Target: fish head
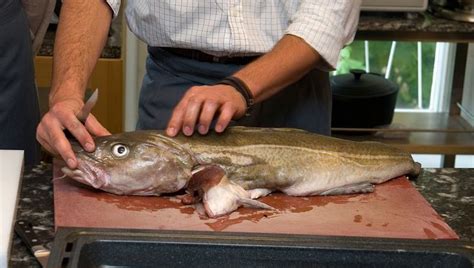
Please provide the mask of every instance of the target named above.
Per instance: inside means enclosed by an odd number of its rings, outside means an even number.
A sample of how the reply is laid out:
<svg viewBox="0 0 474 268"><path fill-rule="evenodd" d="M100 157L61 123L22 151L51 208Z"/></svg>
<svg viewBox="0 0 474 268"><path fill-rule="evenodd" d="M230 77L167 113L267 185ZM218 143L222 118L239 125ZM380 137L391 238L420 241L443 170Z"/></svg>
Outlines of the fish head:
<svg viewBox="0 0 474 268"><path fill-rule="evenodd" d="M157 195L175 192L184 187L191 176L191 171L193 164L193 159L191 154L170 138L153 132L137 131L94 138L96 149L92 152L87 152L77 143L71 143L78 161L77 169L62 168L63 173L69 177L79 182L114 194L137 195Z"/></svg>

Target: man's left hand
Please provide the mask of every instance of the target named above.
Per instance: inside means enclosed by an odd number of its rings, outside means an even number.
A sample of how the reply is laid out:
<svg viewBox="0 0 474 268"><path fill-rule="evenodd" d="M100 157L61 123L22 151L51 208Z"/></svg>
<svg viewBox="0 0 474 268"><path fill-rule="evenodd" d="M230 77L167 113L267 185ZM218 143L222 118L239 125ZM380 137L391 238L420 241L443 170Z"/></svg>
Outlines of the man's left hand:
<svg viewBox="0 0 474 268"><path fill-rule="evenodd" d="M181 130L187 136L191 136L194 131L197 124L197 129L200 134L206 134L209 130L212 120L217 117L215 128L215 132L223 132L228 125L231 119L237 119L243 117L246 111L246 102L244 97L234 88L228 85L214 85L210 86L194 86L189 89L175 108L167 127L166 131L167 135L172 137L177 135Z"/></svg>

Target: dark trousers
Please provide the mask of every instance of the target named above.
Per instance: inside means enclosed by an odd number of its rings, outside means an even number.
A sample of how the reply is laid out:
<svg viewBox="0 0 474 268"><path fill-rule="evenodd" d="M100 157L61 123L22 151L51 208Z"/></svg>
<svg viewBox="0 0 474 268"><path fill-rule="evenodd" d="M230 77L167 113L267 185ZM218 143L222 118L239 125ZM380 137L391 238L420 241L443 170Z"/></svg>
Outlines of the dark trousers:
<svg viewBox="0 0 474 268"><path fill-rule="evenodd" d="M138 129L164 129L169 121L172 111L186 91L193 85L207 85L215 83L239 70L243 65L212 63L198 61L178 56L158 48L149 48L149 56L147 60L147 71L143 81L140 96ZM284 127L304 129L309 131L326 135L330 135L331 101L331 96L328 73L317 70L312 70L299 81L289 86L270 98L256 105L251 115L234 122L235 125L262 127Z"/></svg>
<svg viewBox="0 0 474 268"><path fill-rule="evenodd" d="M12 2L0 10L0 149L13 149L25 151L25 164L30 165L39 162L40 148L36 140L36 128L39 121L39 108L36 88L34 78L34 72L30 33L26 17L18 0Z"/></svg>

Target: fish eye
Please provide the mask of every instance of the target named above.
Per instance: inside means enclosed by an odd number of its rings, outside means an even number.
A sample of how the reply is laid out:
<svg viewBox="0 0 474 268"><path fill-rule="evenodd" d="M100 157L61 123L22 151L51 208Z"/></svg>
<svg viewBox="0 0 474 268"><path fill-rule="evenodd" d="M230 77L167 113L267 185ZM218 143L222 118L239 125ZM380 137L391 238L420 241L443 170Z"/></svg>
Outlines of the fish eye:
<svg viewBox="0 0 474 268"><path fill-rule="evenodd" d="M117 157L124 157L128 155L129 151L128 147L122 144L115 144L112 149L112 153Z"/></svg>

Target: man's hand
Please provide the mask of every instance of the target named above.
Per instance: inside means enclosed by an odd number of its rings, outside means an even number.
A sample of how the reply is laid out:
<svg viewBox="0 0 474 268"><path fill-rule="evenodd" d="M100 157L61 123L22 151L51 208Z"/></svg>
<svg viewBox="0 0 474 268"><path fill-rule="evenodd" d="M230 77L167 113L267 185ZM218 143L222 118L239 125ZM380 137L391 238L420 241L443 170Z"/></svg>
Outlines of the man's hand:
<svg viewBox="0 0 474 268"><path fill-rule="evenodd" d="M65 136L64 129L68 129L73 136L77 139L85 150L90 152L95 150L95 145L91 134L95 136L101 136L110 134L97 120L92 114L89 115L84 125L78 120L76 116L84 104L80 101L73 99L68 99L58 102L51 106L50 110L45 114L37 128L37 139L44 148L54 155L60 155L66 162L69 168L77 168L77 160L72 150L71 145Z"/></svg>
<svg viewBox="0 0 474 268"><path fill-rule="evenodd" d="M66 162L69 168L77 168L77 161L70 144L62 130L68 129L87 151L93 151L95 147L91 134L97 136L110 134L91 114L87 119L84 126L77 118L77 114L83 106L82 98L91 74L105 44L109 30L112 17L112 11L106 1L97 1L69 0L63 2L54 46L53 71L51 90L49 98L50 110L42 119L37 128L37 140L51 153L60 155Z"/></svg>
<svg viewBox="0 0 474 268"><path fill-rule="evenodd" d="M190 88L183 97L174 110L166 131L167 135L172 136L176 136L181 129L183 133L188 136L192 135L197 124L199 133L205 135L208 131L212 121L218 114L218 118L215 127L215 132L223 132L228 125L231 119L237 119L245 115L246 107L245 98L233 87L226 85L213 85L211 86L195 86Z"/></svg>
<svg viewBox="0 0 474 268"><path fill-rule="evenodd" d="M251 90L256 104L275 94L286 86L297 81L310 70L324 61L317 51L300 38L292 35L285 35L275 46L272 50L238 71L232 75L242 80ZM198 132L205 135L213 118L219 114L215 129L218 133L224 131L231 119L238 119L246 113L246 102L244 97L235 89L231 86L225 85L214 85L212 86L196 86L189 89L175 108L166 131L167 135L174 136L180 131L189 136L193 134L196 123L198 123Z"/></svg>

